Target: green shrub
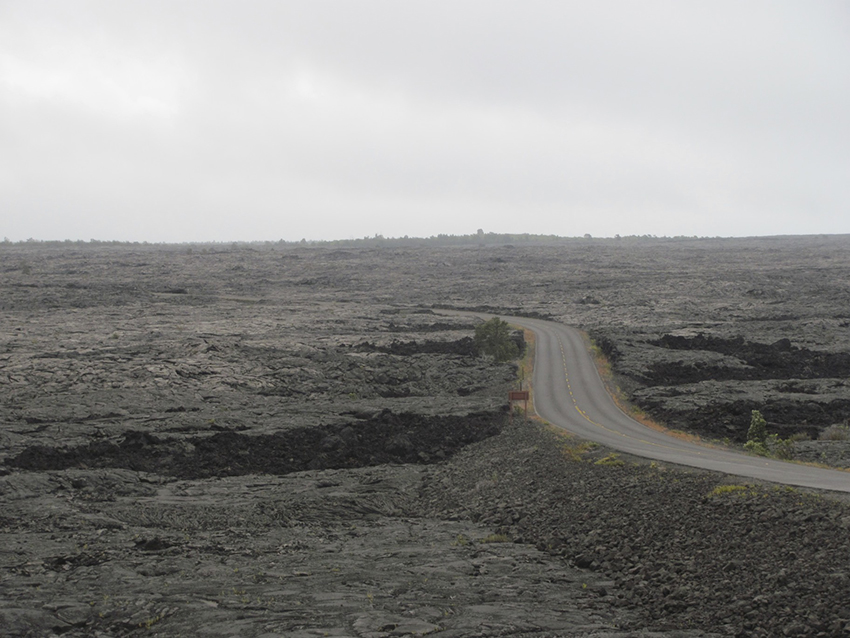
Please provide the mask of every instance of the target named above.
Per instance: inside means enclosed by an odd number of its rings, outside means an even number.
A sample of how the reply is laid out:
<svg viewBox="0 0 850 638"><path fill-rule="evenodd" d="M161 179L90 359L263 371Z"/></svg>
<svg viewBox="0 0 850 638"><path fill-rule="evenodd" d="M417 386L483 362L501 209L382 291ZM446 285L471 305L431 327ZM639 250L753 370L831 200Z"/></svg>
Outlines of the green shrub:
<svg viewBox="0 0 850 638"><path fill-rule="evenodd" d="M768 436L766 444L772 456L778 459L785 460L790 460L793 455L793 441L790 439L781 439L777 434L772 434Z"/></svg>
<svg viewBox="0 0 850 638"><path fill-rule="evenodd" d="M761 456L768 456L769 452L764 442L756 441L752 440L748 440L744 445L744 449L749 452Z"/></svg>
<svg viewBox="0 0 850 638"><path fill-rule="evenodd" d="M819 440L842 441L850 440L850 427L844 424L833 424L824 429L819 436Z"/></svg>
<svg viewBox="0 0 850 638"><path fill-rule="evenodd" d="M775 433L768 434L766 428L766 421L758 410L752 410L751 426L748 431L748 439L743 448L748 452L761 456L766 456L789 461L793 455L793 440L800 440L799 437L786 439L782 439Z"/></svg>

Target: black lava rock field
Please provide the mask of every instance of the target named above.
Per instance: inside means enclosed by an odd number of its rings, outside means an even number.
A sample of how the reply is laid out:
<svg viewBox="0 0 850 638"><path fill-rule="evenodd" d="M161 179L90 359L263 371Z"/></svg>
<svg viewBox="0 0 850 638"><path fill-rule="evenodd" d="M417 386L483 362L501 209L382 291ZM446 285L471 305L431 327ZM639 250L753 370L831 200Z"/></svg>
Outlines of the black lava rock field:
<svg viewBox="0 0 850 638"><path fill-rule="evenodd" d="M511 244L441 245L437 242L375 240L322 245L272 243L177 246L27 242L0 246L0 636L494 636L561 637L850 636L850 505L840 497L628 458L507 413L507 391L517 386L517 365L476 356L472 340L476 319L437 313L443 307L549 318L586 329L606 354L623 395L665 426L737 446L745 440L751 409L762 410L771 432L795 439L793 454L809 462L850 466L850 444L843 438L850 413L850 237L725 239L573 239L534 244L520 236Z"/></svg>

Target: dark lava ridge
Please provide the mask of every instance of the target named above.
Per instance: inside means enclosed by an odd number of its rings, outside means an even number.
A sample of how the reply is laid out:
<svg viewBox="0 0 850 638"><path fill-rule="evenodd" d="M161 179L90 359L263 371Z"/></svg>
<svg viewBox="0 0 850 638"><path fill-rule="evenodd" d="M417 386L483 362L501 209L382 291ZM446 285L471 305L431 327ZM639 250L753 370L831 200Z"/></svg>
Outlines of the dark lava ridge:
<svg viewBox="0 0 850 638"><path fill-rule="evenodd" d="M353 468L391 463L428 463L446 459L463 447L498 433L505 418L504 413L477 413L464 416L425 416L413 414L395 414L386 410L365 421L344 424L293 428L270 434L251 435L233 431L183 438L168 438L141 431L128 431L120 441L96 441L67 449L40 445L29 447L16 456L7 460L8 467L32 471L51 471L75 468L116 468L160 474L186 479L263 474L283 475L298 471Z"/></svg>
<svg viewBox="0 0 850 638"><path fill-rule="evenodd" d="M659 339L647 342L651 345L673 350L695 350L719 353L740 360L743 365L734 367L713 366L706 364L694 365L683 362L653 364L646 370L645 377L648 382L657 385L672 385L692 383L707 380L748 380L833 378L850 376L850 352L820 352L794 346L789 339L783 338L771 344L767 344L748 341L741 336L731 339L727 339L700 334L694 337L685 337L666 334Z"/></svg>

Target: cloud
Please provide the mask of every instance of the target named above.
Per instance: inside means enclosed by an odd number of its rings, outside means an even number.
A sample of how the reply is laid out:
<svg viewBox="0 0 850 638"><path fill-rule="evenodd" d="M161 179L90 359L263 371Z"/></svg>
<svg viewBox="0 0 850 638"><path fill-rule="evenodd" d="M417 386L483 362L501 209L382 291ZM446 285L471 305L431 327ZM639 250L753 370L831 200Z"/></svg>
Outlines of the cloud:
<svg viewBox="0 0 850 638"><path fill-rule="evenodd" d="M13 237L89 237L148 240L277 239L474 232L475 228L565 234L757 234L849 231L850 179L850 18L842 3L717 3L707 6L680 3L336 2L166 2L10 3L0 8L0 202L5 214L3 234Z"/></svg>

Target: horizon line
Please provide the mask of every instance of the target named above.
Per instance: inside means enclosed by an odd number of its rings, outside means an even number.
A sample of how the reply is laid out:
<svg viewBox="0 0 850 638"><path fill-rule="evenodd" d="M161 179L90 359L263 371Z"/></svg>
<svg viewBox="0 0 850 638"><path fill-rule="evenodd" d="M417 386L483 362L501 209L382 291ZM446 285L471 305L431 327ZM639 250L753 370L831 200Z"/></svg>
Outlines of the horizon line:
<svg viewBox="0 0 850 638"><path fill-rule="evenodd" d="M429 242L437 243L442 242L455 243L465 241L471 243L489 243L493 241L532 241L579 242L603 240L618 241L627 240L632 241L663 240L687 241L808 238L818 237L829 238L850 236L850 233L822 233L755 235L659 235L652 234L632 235L593 236L588 233L580 236L565 236L552 234L478 232L458 235L441 233L436 235L418 237L414 236L386 237L379 233L356 238L334 239L311 239L303 238L298 240L276 239L185 240L175 241L167 240L161 241L105 239L44 239L30 238L18 240L12 240L5 236L0 242L0 246L11 246L40 244L45 245L97 245L102 244L117 245L178 246L233 245L287 245L364 244Z"/></svg>

